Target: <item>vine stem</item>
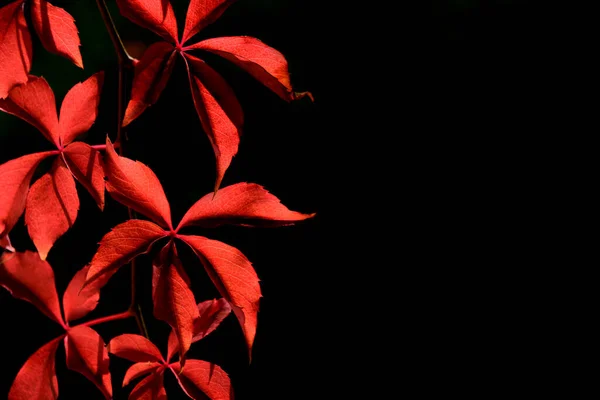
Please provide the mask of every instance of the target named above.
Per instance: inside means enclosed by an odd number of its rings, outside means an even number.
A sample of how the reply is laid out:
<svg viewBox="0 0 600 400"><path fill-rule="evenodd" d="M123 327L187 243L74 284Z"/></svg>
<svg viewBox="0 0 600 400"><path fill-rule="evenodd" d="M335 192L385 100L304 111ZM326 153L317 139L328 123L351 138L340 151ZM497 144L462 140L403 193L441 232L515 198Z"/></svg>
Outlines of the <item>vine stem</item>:
<svg viewBox="0 0 600 400"><path fill-rule="evenodd" d="M96 0L101 15L105 26L108 32L116 53L118 62L118 78L117 117L117 136L115 142L115 147L118 147L118 154L123 157L124 145L122 132L123 130L122 123L124 118L126 99L125 81L124 77L126 69L132 67L133 63L133 59L128 53L119 35L106 4L104 0ZM131 301L127 313L135 317L139 331L144 334L148 339L148 334L140 307L136 301L136 268L135 259L130 262L131 268ZM130 219L134 218L133 211L128 206L128 214Z"/></svg>
<svg viewBox="0 0 600 400"><path fill-rule="evenodd" d="M136 315L130 311L132 310L127 310L127 311L109 316L96 319L77 325L78 326L92 326L100 324L111 321L119 320L128 318Z"/></svg>

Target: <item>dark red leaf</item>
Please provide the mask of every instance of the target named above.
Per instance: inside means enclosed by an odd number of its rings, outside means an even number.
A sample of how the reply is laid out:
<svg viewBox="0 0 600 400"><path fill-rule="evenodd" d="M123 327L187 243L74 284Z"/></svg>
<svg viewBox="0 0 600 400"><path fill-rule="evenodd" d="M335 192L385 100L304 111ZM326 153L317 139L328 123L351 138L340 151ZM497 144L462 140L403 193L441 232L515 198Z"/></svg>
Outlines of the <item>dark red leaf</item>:
<svg viewBox="0 0 600 400"><path fill-rule="evenodd" d="M199 341L217 328L224 319L228 316L231 311L231 307L225 299L222 298L218 300L214 299L205 301L198 304L199 318L194 321L194 335L192 339L192 343ZM168 340L168 356L167 360L170 360L178 350L178 342L177 337L174 331L171 331Z"/></svg>
<svg viewBox="0 0 600 400"><path fill-rule="evenodd" d="M215 154L217 175L215 186L215 192L219 187L222 179L233 157L237 154L240 137L240 130L243 123L243 113L240 105L233 91L223 78L203 61L187 54L185 58L194 104L204 130L208 136Z"/></svg>
<svg viewBox="0 0 600 400"><path fill-rule="evenodd" d="M168 323L176 333L178 340L181 345L180 353L182 360L191 344L194 331L194 322L199 316L194 296L188 285L188 279L183 270L174 246L167 244L153 262L153 293L154 313L155 317Z"/></svg>
<svg viewBox="0 0 600 400"><path fill-rule="evenodd" d="M146 374L150 373L154 373L162 364L158 362L138 362L140 363L133 364L127 371L124 378L123 383L123 387L127 385L132 381Z"/></svg>
<svg viewBox="0 0 600 400"><path fill-rule="evenodd" d="M184 216L179 225L179 229L185 226L194 225L206 227L213 227L225 224L231 224L256 227L273 227L289 225L314 216L316 214L304 214L290 210L281 203L279 199L257 184L245 183L238 183L221 189L216 195L207 194L194 204Z"/></svg>
<svg viewBox="0 0 600 400"><path fill-rule="evenodd" d="M66 95L62 103L60 111L59 123L61 134L61 141L63 146L69 144L81 134L87 132L91 127L95 121L98 113L98 107L103 84L104 76L104 72L100 72L93 75L85 81L79 83L72 87Z"/></svg>
<svg viewBox="0 0 600 400"><path fill-rule="evenodd" d="M237 0L191 0L188 9L182 41L184 43L201 30L218 19L229 6Z"/></svg>
<svg viewBox="0 0 600 400"><path fill-rule="evenodd" d="M107 279L98 279L94 283L83 288L87 274L89 270L90 266L88 265L77 272L70 282L63 296L63 305L66 321L69 322L79 319L85 316L90 312L95 309L99 300L101 288L106 284Z"/></svg>
<svg viewBox="0 0 600 400"><path fill-rule="evenodd" d="M126 264L139 255L148 252L153 243L167 234L164 230L153 223L148 221L138 220L130 220L114 227L112 231L105 235L102 239L99 247L90 264L90 268L87 274L86 282L86 286L100 278L107 279L115 273L119 267Z"/></svg>
<svg viewBox="0 0 600 400"><path fill-rule="evenodd" d="M144 53L141 59L135 66L135 72L132 89L131 98L127 107L123 123L123 126L126 126L142 114L145 109L157 102L168 81L174 66L176 53L174 48L171 44L164 42L159 42L150 46Z"/></svg>
<svg viewBox="0 0 600 400"><path fill-rule="evenodd" d="M259 308L259 300L261 296L261 291L258 278L249 260L237 249L224 243L199 236L180 235L179 237L189 245L199 257L211 279L221 294L231 305L234 313L241 324L249 351L250 359L257 325L257 316Z"/></svg>
<svg viewBox="0 0 600 400"><path fill-rule="evenodd" d="M104 161L105 173L107 177L106 188L113 198L121 203L150 218L160 225L172 229L170 206L160 182L152 170L142 163L117 155L111 142L107 137L106 155Z"/></svg>
<svg viewBox="0 0 600 400"><path fill-rule="evenodd" d="M78 67L83 68L83 64L79 48L80 42L78 31L73 18L68 12L61 8L52 5L45 0L33 0L31 3L31 15L32 21L39 38L46 50L55 54L65 57L70 60Z"/></svg>
<svg viewBox="0 0 600 400"><path fill-rule="evenodd" d="M0 176L2 183L2 189L0 192L0 238L5 237L14 226L25 209L29 185L34 172L41 161L52 154L51 152L43 152L25 156L12 160L0 165Z"/></svg>
<svg viewBox="0 0 600 400"><path fill-rule="evenodd" d="M69 369L80 373L97 386L104 395L106 399L112 399L112 391L111 378L109 368L109 357L103 340L94 330L86 326L78 326L69 330L65 340L66 362Z"/></svg>
<svg viewBox="0 0 600 400"><path fill-rule="evenodd" d="M59 394L58 385L55 368L55 356L59 343L62 338L57 338L46 344L37 350L26 362L21 368L14 381L8 395L8 400L56 400Z"/></svg>
<svg viewBox="0 0 600 400"><path fill-rule="evenodd" d="M183 390L193 399L200 400L205 398L205 396L212 400L233 400L234 396L229 377L219 366L205 361L190 359L186 362L185 367L181 367L179 363L174 364L173 368L177 375L178 380Z"/></svg>
<svg viewBox="0 0 600 400"><path fill-rule="evenodd" d="M199 49L211 52L221 56L243 69L264 85L270 89L283 99L287 101L293 100L294 96L289 74L287 61L283 55L278 51L268 46L256 38L244 36L237 36L233 37L222 37L205 40L188 47L187 49Z"/></svg>
<svg viewBox="0 0 600 400"><path fill-rule="evenodd" d="M104 171L101 153L87 144L80 142L75 142L67 146L63 152L67 164L70 170L77 180L85 187L95 200L101 210L104 210L105 198L105 190Z"/></svg>
<svg viewBox="0 0 600 400"><path fill-rule="evenodd" d="M164 386L164 371L160 371L145 378L136 385L130 394L129 400L166 400L167 398L166 392Z"/></svg>
<svg viewBox="0 0 600 400"><path fill-rule="evenodd" d="M45 174L31 186L27 200L25 219L29 234L33 241L39 253L42 260L46 259L48 253L57 239L61 237L75 222L79 208L79 200L74 179L61 158L56 158L51 171Z"/></svg>
<svg viewBox="0 0 600 400"><path fill-rule="evenodd" d="M117 0L121 14L133 22L147 29L151 30L165 39L174 43L178 42L178 34L176 18L169 0Z"/></svg>
<svg viewBox="0 0 600 400"><path fill-rule="evenodd" d="M26 121L35 127L50 141L58 147L59 145L60 134L56 109L56 103L53 91L43 77L37 77L31 76L27 83L14 87L9 93L9 97L4 100L0 100L0 110L14 115Z"/></svg>
<svg viewBox="0 0 600 400"><path fill-rule="evenodd" d="M0 285L4 287L15 297L29 302L35 306L45 315L62 325L64 325L60 310L59 300L55 285L54 274L51 266L47 262L40 259L38 253L27 251L22 253L4 253L0 261Z"/></svg>
<svg viewBox="0 0 600 400"><path fill-rule="evenodd" d="M12 245L10 239L8 235L4 236L6 237L0 238L0 248L2 248L6 250L11 252L15 252L16 251Z"/></svg>
<svg viewBox="0 0 600 400"><path fill-rule="evenodd" d="M160 362L164 361L159 349L151 342L146 338L142 336L133 334L123 334L112 339L109 344L108 351L117 356L137 363L144 362Z"/></svg>
<svg viewBox="0 0 600 400"><path fill-rule="evenodd" d="M31 37L26 22L23 5L23 1L19 0L0 8L0 95L0 99L4 99L15 85L27 82L32 60L32 44Z"/></svg>

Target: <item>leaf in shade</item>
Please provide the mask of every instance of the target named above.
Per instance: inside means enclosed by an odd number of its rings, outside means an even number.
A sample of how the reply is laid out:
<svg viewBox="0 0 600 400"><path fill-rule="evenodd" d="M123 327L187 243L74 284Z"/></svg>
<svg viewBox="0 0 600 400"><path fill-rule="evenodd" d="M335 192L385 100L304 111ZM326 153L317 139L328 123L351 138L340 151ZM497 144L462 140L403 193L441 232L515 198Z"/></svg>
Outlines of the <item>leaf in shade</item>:
<svg viewBox="0 0 600 400"><path fill-rule="evenodd" d="M57 158L54 163L51 172L45 174L31 186L27 200L25 219L29 234L33 241L39 253L42 260L46 259L48 253L57 239L61 237L75 222L79 208L79 200L74 179L61 158Z"/></svg>
<svg viewBox="0 0 600 400"><path fill-rule="evenodd" d="M114 227L112 231L105 235L102 239L99 247L90 264L90 268L86 278L86 286L90 284L101 277L106 280L115 273L119 267L126 264L139 255L148 252L153 243L167 234L164 230L152 222L140 220L130 220Z"/></svg>
<svg viewBox="0 0 600 400"><path fill-rule="evenodd" d="M12 245L10 239L8 235L4 236L6 237L0 238L0 248L2 248L6 250L11 252L15 252L16 251Z"/></svg>
<svg viewBox="0 0 600 400"><path fill-rule="evenodd" d="M11 387L10 391L8 395L8 400L56 400L59 394L58 385L55 368L55 355L61 338L57 338L46 344L37 350L25 363L21 368Z"/></svg>
<svg viewBox="0 0 600 400"><path fill-rule="evenodd" d="M176 333L178 340L181 345L180 355L183 360L191 344L194 331L194 322L199 316L194 296L187 283L188 279L183 270L174 246L168 243L153 262L153 293L154 313L155 317L168 323Z"/></svg>
<svg viewBox="0 0 600 400"><path fill-rule="evenodd" d="M51 88L43 77L30 76L29 81L26 83L15 87L10 91L8 99L0 100L0 110L14 115L22 119L35 127L50 141L58 147L59 146L60 134L54 94Z"/></svg>
<svg viewBox="0 0 600 400"><path fill-rule="evenodd" d="M87 144L80 142L75 142L67 146L63 152L67 164L70 170L78 181L85 187L95 200L101 210L104 210L105 198L105 187L103 163L101 153Z"/></svg>
<svg viewBox="0 0 600 400"><path fill-rule="evenodd" d="M33 0L31 3L31 15L32 21L39 38L46 50L53 53L67 58L77 66L83 69L83 64L79 48L80 42L78 31L73 18L68 12L61 8L52 5L45 0Z"/></svg>
<svg viewBox="0 0 600 400"><path fill-rule="evenodd" d="M191 0L188 8L182 42L183 43L187 42L190 38L207 26L217 20L230 5L237 0Z"/></svg>
<svg viewBox="0 0 600 400"><path fill-rule="evenodd" d="M131 98L128 104L122 126L126 126L142 114L145 109L157 102L168 81L174 66L176 53L174 48L171 44L164 42L159 42L150 46L144 53L141 59L135 66L135 72L132 89Z"/></svg>
<svg viewBox="0 0 600 400"><path fill-rule="evenodd" d="M108 348L109 352L117 356L137 363L144 362L160 362L164 360L158 348L146 338L142 336L133 334L123 334L116 337L111 340Z"/></svg>
<svg viewBox="0 0 600 400"><path fill-rule="evenodd" d="M174 364L173 368L177 375L176 376L182 389L193 399L204 399L206 395L212 400L230 400L234 399L233 389L228 376L219 366L205 361L189 359L183 368L179 363Z"/></svg>
<svg viewBox="0 0 600 400"><path fill-rule="evenodd" d="M239 183L220 189L217 195L207 194L195 203L184 216L179 224L179 228L190 225L197 225L205 227L214 227L224 224L230 224L259 227L273 227L289 225L314 216L316 214L304 214L290 210L282 204L279 199L257 184L245 183Z"/></svg>
<svg viewBox="0 0 600 400"><path fill-rule="evenodd" d="M161 368L161 363L157 362L139 362L132 365L126 372L122 385L123 387L127 385L132 381L144 375L150 373L154 373L160 366Z"/></svg>
<svg viewBox="0 0 600 400"><path fill-rule="evenodd" d="M96 331L86 326L78 326L69 330L65 340L66 362L69 369L80 373L97 386L104 395L106 399L112 399L112 391L108 352L102 339Z"/></svg>
<svg viewBox="0 0 600 400"><path fill-rule="evenodd" d="M178 34L176 18L172 6L168 0L117 0L117 4L122 15L138 25L154 32L166 40L174 43L178 41Z"/></svg>
<svg viewBox="0 0 600 400"><path fill-rule="evenodd" d="M69 322L82 318L95 309L99 300L101 288L106 284L107 279L97 279L94 283L83 288L88 271L90 267L89 264L77 272L70 282L63 296L63 305L66 321Z"/></svg>
<svg viewBox="0 0 600 400"><path fill-rule="evenodd" d="M59 124L61 133L62 145L65 146L70 143L83 133L87 132L91 127L95 121L98 114L98 107L103 84L104 76L104 72L100 72L93 75L85 81L79 83L72 87L66 95L62 103L60 111Z"/></svg>
<svg viewBox="0 0 600 400"><path fill-rule="evenodd" d="M25 209L29 185L36 168L43 159L51 155L53 153L47 152L28 155L8 161L0 166L0 180L2 183L2 189L0 192L0 238L5 237L14 226Z"/></svg>
<svg viewBox="0 0 600 400"><path fill-rule="evenodd" d="M172 229L170 206L160 182L152 170L142 163L117 155L111 142L107 137L107 144L104 162L105 172L107 177L106 188L113 198L121 203L150 218L160 225Z"/></svg>
<svg viewBox="0 0 600 400"><path fill-rule="evenodd" d="M256 38L244 36L236 36L232 37L222 37L205 40L188 47L191 49L199 49L211 52L220 56L228 60L243 69L264 85L286 101L290 101L294 99L294 95L290 79L288 68L288 64L285 58L280 52L265 44Z"/></svg>
<svg viewBox="0 0 600 400"><path fill-rule="evenodd" d="M243 112L233 91L223 78L203 61L187 54L185 58L194 105L204 130L209 138L215 154L217 175L215 186L215 191L218 189L225 173L230 164L233 157L237 154L240 138L240 130L243 123Z"/></svg>
<svg viewBox="0 0 600 400"><path fill-rule="evenodd" d="M26 19L24 14L23 1L19 0L0 8L0 53L0 99L6 98L11 89L16 85L27 82L32 60L32 43L30 34L26 23Z"/></svg>
<svg viewBox="0 0 600 400"><path fill-rule="evenodd" d="M129 396L129 400L167 400L167 397L164 385L164 372L161 370L160 372L154 373L140 381L134 388Z"/></svg>
<svg viewBox="0 0 600 400"><path fill-rule="evenodd" d="M180 239L187 243L199 257L211 279L221 294L231 305L233 311L240 323L245 337L250 359L257 326L257 317L261 292L258 278L249 260L237 249L218 241L199 236L179 235Z"/></svg>
<svg viewBox="0 0 600 400"><path fill-rule="evenodd" d="M39 309L42 313L58 323L64 325L60 310L59 300L55 285L54 273L51 266L45 261L41 260L38 254L34 252L27 251L22 253L4 253L0 261L0 285L4 287L15 297L29 302Z"/></svg>

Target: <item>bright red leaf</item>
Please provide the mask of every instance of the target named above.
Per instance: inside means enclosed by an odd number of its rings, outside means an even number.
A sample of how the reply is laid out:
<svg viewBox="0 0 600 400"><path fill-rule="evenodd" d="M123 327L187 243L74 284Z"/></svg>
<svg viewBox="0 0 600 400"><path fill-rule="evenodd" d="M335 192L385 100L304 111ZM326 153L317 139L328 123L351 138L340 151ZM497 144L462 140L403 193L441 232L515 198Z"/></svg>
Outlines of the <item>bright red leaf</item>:
<svg viewBox="0 0 600 400"><path fill-rule="evenodd" d="M122 385L123 387L127 385L132 381L140 377L149 373L154 373L162 364L158 362L139 362L132 365L126 372ZM109 342L109 353L111 353L110 346Z"/></svg>
<svg viewBox="0 0 600 400"><path fill-rule="evenodd" d="M40 178L31 186L27 200L27 206L25 216L25 222L28 228L28 232L36 247L42 260L46 259L48 253L57 239L63 235L75 222L79 208L79 201L74 179L61 158L56 158L51 171Z"/></svg>
<svg viewBox="0 0 600 400"><path fill-rule="evenodd" d="M189 359L183 368L178 362L172 366L177 375L178 380L182 388L191 398L196 400L203 399L207 396L212 400L232 400L234 396L229 377L219 366L205 361Z"/></svg>
<svg viewBox="0 0 600 400"><path fill-rule="evenodd" d="M8 395L8 400L56 400L59 394L58 385L55 368L55 355L61 338L57 338L46 344L37 350L25 363L21 368L15 379Z"/></svg>
<svg viewBox="0 0 600 400"><path fill-rule="evenodd" d="M166 400L167 398L163 380L164 376L164 370L160 369L159 371L145 378L136 385L130 394L129 400Z"/></svg>
<svg viewBox="0 0 600 400"><path fill-rule="evenodd" d="M140 335L128 334L123 334L112 339L109 344L108 351L117 356L137 363L148 362L164 362L163 358L158 348L146 338Z"/></svg>
<svg viewBox="0 0 600 400"><path fill-rule="evenodd" d="M9 92L15 85L23 83L28 80L28 73L31 67L32 57L32 43L30 34L28 30L24 13L23 1L20 0L9 4L0 9L0 99L6 98Z"/></svg>
<svg viewBox="0 0 600 400"><path fill-rule="evenodd" d="M168 0L117 0L118 6L122 15L129 19L133 22L147 29L151 30L168 41L177 42L178 36L177 24L174 12L170 3Z"/></svg>
<svg viewBox="0 0 600 400"><path fill-rule="evenodd" d="M104 395L106 399L112 399L112 388L109 367L109 357L103 340L94 330L86 326L79 326L69 330L65 340L65 346L67 367L72 370L80 373L97 386Z"/></svg>
<svg viewBox="0 0 600 400"><path fill-rule="evenodd" d="M182 42L185 43L201 30L218 19L229 6L237 0L191 0L188 8Z"/></svg>
<svg viewBox="0 0 600 400"><path fill-rule="evenodd" d="M76 179L85 187L95 200L101 210L104 210L105 198L105 186L103 165L101 153L84 142L76 142L67 146L63 153L69 169Z"/></svg>
<svg viewBox="0 0 600 400"><path fill-rule="evenodd" d="M96 308L100 295L100 290L105 284L107 280L96 280L93 285L87 286L83 288L89 267L89 265L83 268L76 273L70 282L63 296L63 305L65 316L65 321L70 322L82 318Z"/></svg>

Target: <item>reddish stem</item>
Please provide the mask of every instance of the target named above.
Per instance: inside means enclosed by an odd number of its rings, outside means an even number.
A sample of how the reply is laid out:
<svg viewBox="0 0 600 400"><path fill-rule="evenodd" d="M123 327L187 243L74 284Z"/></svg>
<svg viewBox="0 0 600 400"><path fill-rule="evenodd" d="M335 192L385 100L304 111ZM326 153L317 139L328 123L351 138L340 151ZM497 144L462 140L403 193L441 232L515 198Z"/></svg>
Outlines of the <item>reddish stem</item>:
<svg viewBox="0 0 600 400"><path fill-rule="evenodd" d="M134 316L134 314L131 310L127 310L127 311L109 316L100 318L83 323L78 325L79 326L91 326L101 324L107 322L124 319L129 318Z"/></svg>
<svg viewBox="0 0 600 400"><path fill-rule="evenodd" d="M94 149L99 151L106 150L106 145L104 144L102 145L91 145L90 147ZM114 145L115 150L120 148L120 142L115 142Z"/></svg>

